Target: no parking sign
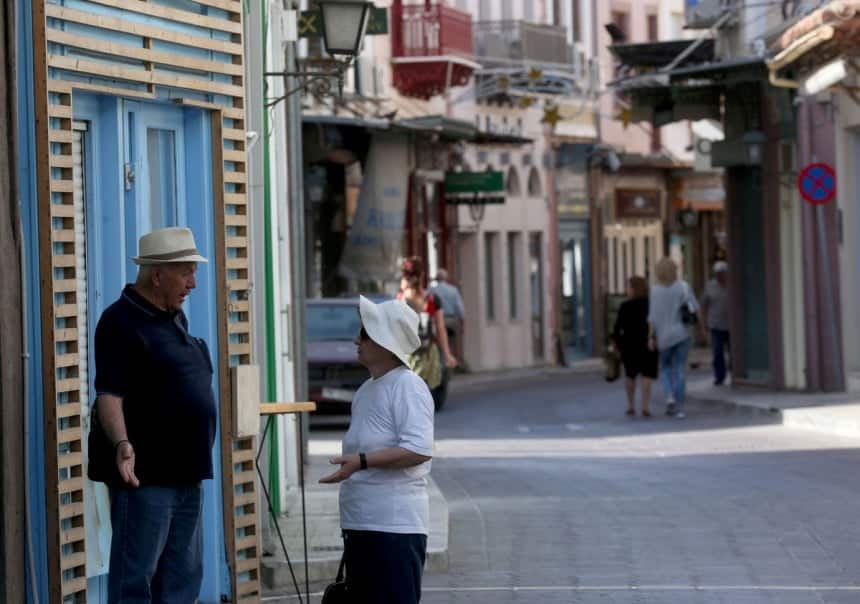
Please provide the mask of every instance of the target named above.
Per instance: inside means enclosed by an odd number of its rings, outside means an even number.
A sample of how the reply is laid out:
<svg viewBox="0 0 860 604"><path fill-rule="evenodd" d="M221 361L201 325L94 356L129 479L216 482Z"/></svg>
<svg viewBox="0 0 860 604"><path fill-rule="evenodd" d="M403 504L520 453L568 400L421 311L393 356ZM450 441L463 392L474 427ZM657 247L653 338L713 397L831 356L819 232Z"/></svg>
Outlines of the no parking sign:
<svg viewBox="0 0 860 604"><path fill-rule="evenodd" d="M836 174L834 169L830 165L823 163L815 163L809 165L802 169L798 177L798 189L803 199L809 203L816 205L823 205L833 200L836 196Z"/></svg>

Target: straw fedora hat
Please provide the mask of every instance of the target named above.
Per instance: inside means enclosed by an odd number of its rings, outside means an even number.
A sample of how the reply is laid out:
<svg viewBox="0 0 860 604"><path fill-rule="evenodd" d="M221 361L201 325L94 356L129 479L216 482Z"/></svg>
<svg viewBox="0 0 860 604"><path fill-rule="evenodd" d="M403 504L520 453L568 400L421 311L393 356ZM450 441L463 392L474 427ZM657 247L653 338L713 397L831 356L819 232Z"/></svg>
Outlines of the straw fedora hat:
<svg viewBox="0 0 860 604"><path fill-rule="evenodd" d="M185 227L170 227L156 230L142 236L139 241L139 255L132 259L137 265L146 265L183 262L208 262L206 258L201 255L197 249L192 231Z"/></svg>
<svg viewBox="0 0 860 604"><path fill-rule="evenodd" d="M405 302L398 300L391 300L376 304L361 295L359 307L362 324L370 339L392 353L406 365L409 366L409 357L421 344L418 333L419 318L416 312L409 307Z"/></svg>

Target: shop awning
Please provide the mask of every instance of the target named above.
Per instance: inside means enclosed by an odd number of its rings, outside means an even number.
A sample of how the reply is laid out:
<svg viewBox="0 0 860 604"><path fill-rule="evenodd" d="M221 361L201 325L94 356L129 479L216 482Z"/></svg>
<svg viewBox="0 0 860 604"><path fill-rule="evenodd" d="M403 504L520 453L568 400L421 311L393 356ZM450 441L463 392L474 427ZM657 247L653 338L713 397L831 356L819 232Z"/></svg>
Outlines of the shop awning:
<svg viewBox="0 0 860 604"><path fill-rule="evenodd" d="M659 68L669 64L688 49L695 40L683 39L658 42L616 44L609 47L610 51L625 65L632 67ZM709 62L714 60L715 43L713 39L708 39L698 43L694 50L687 56L679 66Z"/></svg>
<svg viewBox="0 0 860 604"><path fill-rule="evenodd" d="M773 58L767 61L771 83L777 87L798 88L801 84L796 78L800 75L805 75L838 58L852 59L860 56L860 0L835 0L809 14L784 31L773 48L777 53Z"/></svg>

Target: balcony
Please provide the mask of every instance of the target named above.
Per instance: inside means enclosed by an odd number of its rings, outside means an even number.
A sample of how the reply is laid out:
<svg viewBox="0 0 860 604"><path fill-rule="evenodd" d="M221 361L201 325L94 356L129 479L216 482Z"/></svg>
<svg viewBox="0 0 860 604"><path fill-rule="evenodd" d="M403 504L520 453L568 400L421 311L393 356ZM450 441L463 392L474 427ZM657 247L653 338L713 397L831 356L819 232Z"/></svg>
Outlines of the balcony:
<svg viewBox="0 0 860 604"><path fill-rule="evenodd" d="M451 87L465 85L478 65L473 60L473 41L471 16L467 13L444 5L430 3L402 5L401 0L395 0L391 8L391 24L393 83L395 88L405 96L427 99L443 93Z"/></svg>
<svg viewBox="0 0 860 604"><path fill-rule="evenodd" d="M571 63L573 58L571 48L567 43L567 33L564 27L530 23L522 21L488 21L474 23L476 57L483 65L513 65L525 63L532 65L562 65L566 67Z"/></svg>

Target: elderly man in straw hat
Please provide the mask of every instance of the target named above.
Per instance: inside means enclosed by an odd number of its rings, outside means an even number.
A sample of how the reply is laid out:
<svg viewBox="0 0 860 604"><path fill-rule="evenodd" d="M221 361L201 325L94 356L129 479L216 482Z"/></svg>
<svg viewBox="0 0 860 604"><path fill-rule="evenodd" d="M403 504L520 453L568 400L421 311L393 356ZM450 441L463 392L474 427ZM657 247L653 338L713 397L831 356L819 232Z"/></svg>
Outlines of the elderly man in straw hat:
<svg viewBox="0 0 860 604"><path fill-rule="evenodd" d="M206 262L196 248L192 232L185 227L159 229L140 238L139 255L132 260L140 266L136 282L125 287L119 299L104 311L95 330L96 398L94 422L107 445L94 450L91 432L89 477L106 483L110 487L112 536L108 596L109 603L194 603L202 583L202 480L213 478L212 451L216 428L216 408L212 387L213 368L206 342L190 335L182 304L196 286L195 275L198 262Z"/></svg>
<svg viewBox="0 0 860 604"><path fill-rule="evenodd" d="M426 477L429 473L433 451L433 400L425 381L409 369L409 356L421 345L418 333L419 316L405 303L396 299L376 304L361 296L360 303L361 330L355 342L359 361L369 369L371 377L359 389L353 398L350 427L342 442L342 455L331 460L339 469L319 482L340 484L340 506L341 526L344 532L344 558L349 601L358 604L415 604L419 601L429 522L429 504Z"/></svg>

